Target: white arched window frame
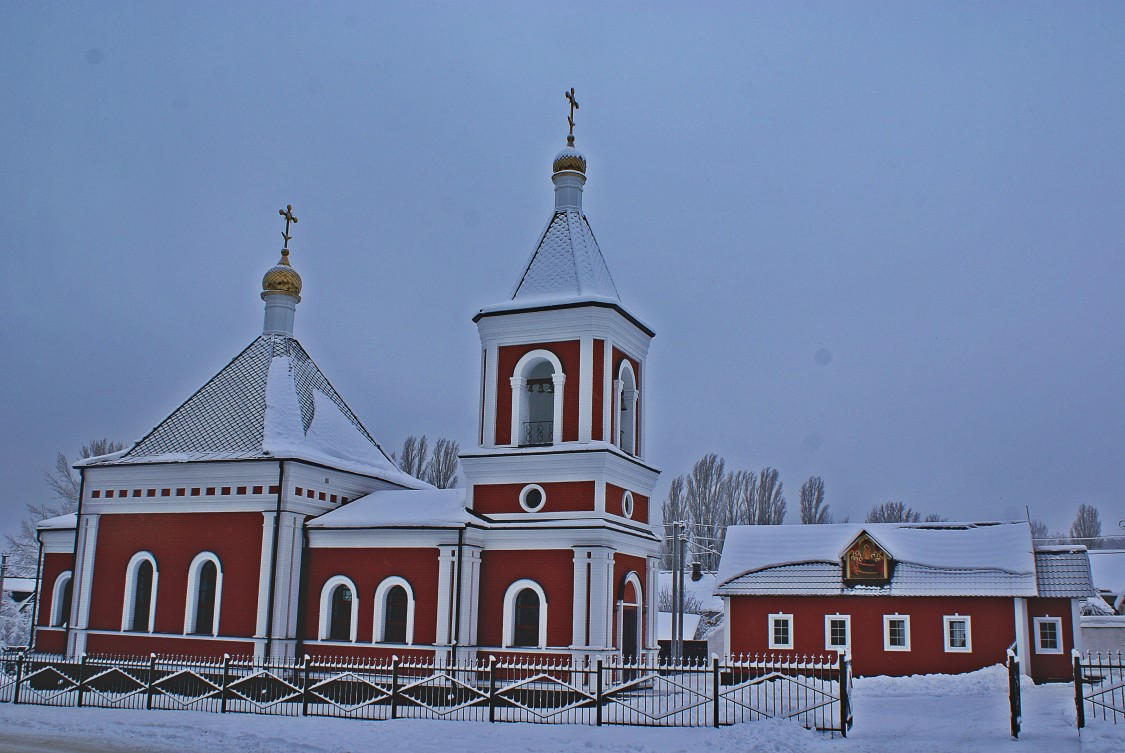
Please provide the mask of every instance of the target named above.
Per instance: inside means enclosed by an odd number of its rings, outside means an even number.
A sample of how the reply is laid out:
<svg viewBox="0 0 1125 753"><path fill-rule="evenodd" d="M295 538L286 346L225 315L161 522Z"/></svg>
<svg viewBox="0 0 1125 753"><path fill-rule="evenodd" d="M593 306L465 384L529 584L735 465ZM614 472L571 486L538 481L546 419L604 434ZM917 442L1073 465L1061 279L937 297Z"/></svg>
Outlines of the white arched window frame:
<svg viewBox="0 0 1125 753"><path fill-rule="evenodd" d="M505 592L503 610L503 639L502 646L506 648L514 644L516 596L523 590L530 589L538 595L539 601L539 619L537 648L546 648L547 630L547 599L544 591L538 583L529 579L521 579L511 584Z"/></svg>
<svg viewBox="0 0 1125 753"><path fill-rule="evenodd" d="M359 606L357 590L352 580L346 576L338 575L329 579L322 588L320 600L319 640L327 640L330 633L331 622L332 594L337 586L344 585L351 591L352 605L350 618L349 641L355 643L357 634Z"/></svg>
<svg viewBox="0 0 1125 753"><path fill-rule="evenodd" d="M526 354L518 361L510 380L512 393L511 436L511 447L520 446L523 433L523 424L529 413L528 393L526 389L528 376L535 367L543 363L549 363L552 368L553 399L552 424L552 444L558 444L562 442L563 394L566 377L563 371L561 362L556 355L545 349L537 349Z"/></svg>
<svg viewBox="0 0 1125 753"><path fill-rule="evenodd" d="M152 568L152 578L147 625L147 632L153 633L157 600L159 571L155 559L152 554L146 551L142 551L133 555L127 566L121 631L131 631L135 616L134 612L137 594L137 576L142 563L149 562Z"/></svg>
<svg viewBox="0 0 1125 753"><path fill-rule="evenodd" d="M624 646L624 611L625 607L636 609L636 645L639 652L643 644L643 593L640 579L636 571L630 571L622 581L622 599L617 602L617 647L621 650ZM635 597L634 601L628 601L624 598L631 584Z"/></svg>
<svg viewBox="0 0 1125 753"><path fill-rule="evenodd" d="M385 642L385 634L387 610L387 598L391 589L397 586L403 587L407 595L406 636L406 644L410 645L414 644L414 626L415 600L413 591L408 581L398 576L390 576L380 583L375 592L374 617L374 625L373 636L376 643Z"/></svg>
<svg viewBox="0 0 1125 753"><path fill-rule="evenodd" d="M52 589L50 625L54 627L61 627L65 625L69 622L70 615L64 612L64 601L63 596L65 592L67 585L72 582L72 571L68 570L59 574Z"/></svg>
<svg viewBox="0 0 1125 753"><path fill-rule="evenodd" d="M207 551L199 554L195 557L189 567L184 626L184 635L195 633L200 583L200 574L205 563L211 562L215 565L216 571L213 617L210 635L217 636L219 632L220 612L223 577L223 572L220 560L214 553Z"/></svg>
<svg viewBox="0 0 1125 753"><path fill-rule="evenodd" d="M619 367L617 378L614 382L615 400L614 399L615 424L617 433L616 444L628 454L639 456L638 428L637 409L640 395L634 370L629 359L624 359Z"/></svg>

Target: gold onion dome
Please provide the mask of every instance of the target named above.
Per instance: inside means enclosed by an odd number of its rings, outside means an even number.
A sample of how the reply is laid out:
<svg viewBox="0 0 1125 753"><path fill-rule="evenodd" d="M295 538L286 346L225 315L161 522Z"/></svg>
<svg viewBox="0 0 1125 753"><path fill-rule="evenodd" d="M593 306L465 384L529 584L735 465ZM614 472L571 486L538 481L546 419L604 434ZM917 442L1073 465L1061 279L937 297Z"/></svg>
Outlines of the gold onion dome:
<svg viewBox="0 0 1125 753"><path fill-rule="evenodd" d="M585 156L574 147L573 135L568 138L568 145L555 156L553 163L553 171L556 173L566 171L573 171L585 175L587 164Z"/></svg>
<svg viewBox="0 0 1125 753"><path fill-rule="evenodd" d="M289 249L283 249L278 264L267 271L262 280L263 293L283 293L299 297L302 289L302 281L300 276L292 267L288 259Z"/></svg>

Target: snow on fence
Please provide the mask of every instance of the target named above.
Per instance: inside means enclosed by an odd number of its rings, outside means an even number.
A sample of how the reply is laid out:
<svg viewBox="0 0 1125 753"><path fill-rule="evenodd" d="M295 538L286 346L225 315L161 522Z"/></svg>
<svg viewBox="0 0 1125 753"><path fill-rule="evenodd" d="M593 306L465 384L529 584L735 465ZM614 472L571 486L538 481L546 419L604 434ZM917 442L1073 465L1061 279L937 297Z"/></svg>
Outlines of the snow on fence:
<svg viewBox="0 0 1125 753"><path fill-rule="evenodd" d="M1076 720L1079 730L1085 726L1087 717L1111 722L1125 721L1125 660L1120 650L1115 653L1089 653L1082 655L1073 650L1073 679L1075 691Z"/></svg>
<svg viewBox="0 0 1125 753"><path fill-rule="evenodd" d="M433 659L332 661L235 657L204 659L152 655L148 657L23 654L5 659L0 670L0 702L46 705L160 709L192 709L215 712L347 717L373 719L412 718L599 725L720 726L769 718L790 718L809 728L846 734L852 725L850 663L846 656L814 657L749 656L679 664L611 661L580 664L503 659L467 660L451 664Z"/></svg>

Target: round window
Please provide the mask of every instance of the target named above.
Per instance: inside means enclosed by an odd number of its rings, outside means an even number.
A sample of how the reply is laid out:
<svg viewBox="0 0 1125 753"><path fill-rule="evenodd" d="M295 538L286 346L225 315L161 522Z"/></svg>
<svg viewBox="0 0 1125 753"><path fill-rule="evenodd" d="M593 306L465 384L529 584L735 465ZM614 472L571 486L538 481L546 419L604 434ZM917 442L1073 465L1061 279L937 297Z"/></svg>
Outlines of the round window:
<svg viewBox="0 0 1125 753"><path fill-rule="evenodd" d="M632 493L629 491L625 491L622 498L622 509L623 515L627 518L632 518L634 510L634 501Z"/></svg>
<svg viewBox="0 0 1125 753"><path fill-rule="evenodd" d="M545 504L546 496L544 489L540 486L536 484L529 484L523 488L520 494L520 504L522 508L529 512L536 512L542 509Z"/></svg>

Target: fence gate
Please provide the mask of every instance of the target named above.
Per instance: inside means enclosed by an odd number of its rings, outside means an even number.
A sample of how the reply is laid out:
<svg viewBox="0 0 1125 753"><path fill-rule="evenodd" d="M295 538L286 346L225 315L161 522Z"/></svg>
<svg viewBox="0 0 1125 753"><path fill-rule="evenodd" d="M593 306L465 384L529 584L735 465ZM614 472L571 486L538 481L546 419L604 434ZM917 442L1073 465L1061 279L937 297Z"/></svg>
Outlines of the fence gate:
<svg viewBox="0 0 1125 753"><path fill-rule="evenodd" d="M1114 653L1081 655L1076 651L1072 654L1077 728L1083 728L1088 718L1114 722L1125 721L1125 663L1121 651Z"/></svg>

